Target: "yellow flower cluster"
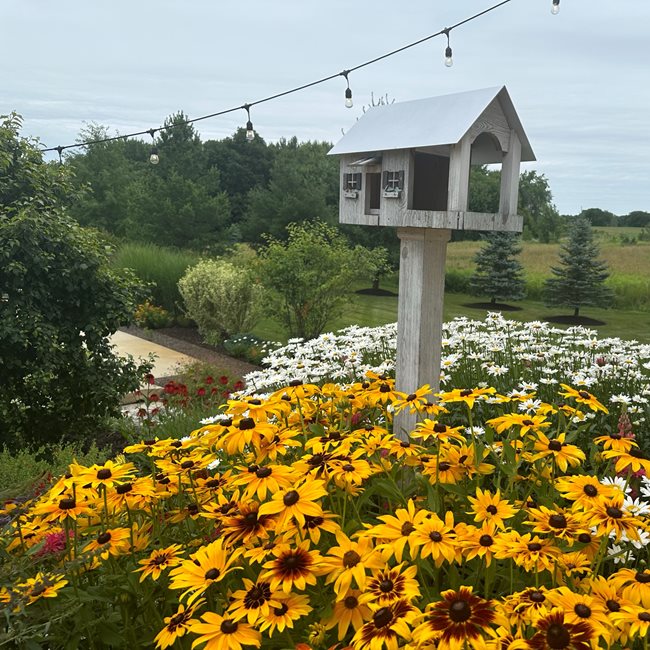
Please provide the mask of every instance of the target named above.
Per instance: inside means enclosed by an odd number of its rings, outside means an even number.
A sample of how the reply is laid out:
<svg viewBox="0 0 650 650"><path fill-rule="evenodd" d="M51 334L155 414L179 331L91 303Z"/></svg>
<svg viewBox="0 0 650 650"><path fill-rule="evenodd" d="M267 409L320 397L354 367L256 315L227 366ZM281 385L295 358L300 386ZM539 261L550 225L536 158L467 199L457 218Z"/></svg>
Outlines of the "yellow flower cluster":
<svg viewBox="0 0 650 650"><path fill-rule="evenodd" d="M347 648L368 650L485 648L489 650L624 648L647 636L650 623L650 572L630 562L626 544L641 547L649 531L648 510L627 499L626 493L650 467L633 438L595 430L599 420L583 418L578 406L602 413L605 409L591 394L563 386L562 405L538 403L533 412L519 410L522 399L503 396L488 388L458 389L432 397L427 386L409 396L396 390L392 379L370 374L364 382L349 386L294 384L265 398L245 397L230 400L222 418L193 432L186 440L150 439L125 448L125 456L90 468L76 465L33 503L4 511L12 520L0 542L15 557L37 557L37 574L0 586L0 600L9 620L27 608L33 613L46 597L50 618L60 595L72 599L106 575L124 575L127 590L157 611L130 612L142 630L150 625L150 643L163 650L191 638L192 646L215 650L240 650L244 646L271 648ZM407 441L392 434L392 417L401 410L418 414L419 422ZM49 631L50 647L57 631L54 624ZM618 471L622 480L604 480Z"/></svg>

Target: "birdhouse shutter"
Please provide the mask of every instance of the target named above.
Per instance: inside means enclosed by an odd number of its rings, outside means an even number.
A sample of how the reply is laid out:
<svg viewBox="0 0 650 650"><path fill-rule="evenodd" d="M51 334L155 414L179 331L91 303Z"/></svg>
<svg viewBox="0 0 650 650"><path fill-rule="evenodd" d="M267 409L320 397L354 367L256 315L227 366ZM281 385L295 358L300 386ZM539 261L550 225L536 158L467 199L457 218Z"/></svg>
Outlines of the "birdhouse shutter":
<svg viewBox="0 0 650 650"><path fill-rule="evenodd" d="M400 170L402 171L399 171L399 189L402 190L404 189L404 170Z"/></svg>
<svg viewBox="0 0 650 650"><path fill-rule="evenodd" d="M389 173L388 171L384 171L382 175L382 188L385 189L387 188L388 184Z"/></svg>

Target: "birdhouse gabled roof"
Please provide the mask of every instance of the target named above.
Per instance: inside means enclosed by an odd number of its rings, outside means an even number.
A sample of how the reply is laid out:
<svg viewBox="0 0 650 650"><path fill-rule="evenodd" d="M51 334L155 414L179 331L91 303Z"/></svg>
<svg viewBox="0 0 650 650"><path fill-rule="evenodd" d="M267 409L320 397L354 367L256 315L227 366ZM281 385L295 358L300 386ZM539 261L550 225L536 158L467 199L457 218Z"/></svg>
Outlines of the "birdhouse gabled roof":
<svg viewBox="0 0 650 650"><path fill-rule="evenodd" d="M535 161L534 154L505 86L502 86L374 107L369 110L355 123L338 143L330 150L329 154L349 154L450 145L458 143L496 97L508 123L517 132L521 145L521 161Z"/></svg>

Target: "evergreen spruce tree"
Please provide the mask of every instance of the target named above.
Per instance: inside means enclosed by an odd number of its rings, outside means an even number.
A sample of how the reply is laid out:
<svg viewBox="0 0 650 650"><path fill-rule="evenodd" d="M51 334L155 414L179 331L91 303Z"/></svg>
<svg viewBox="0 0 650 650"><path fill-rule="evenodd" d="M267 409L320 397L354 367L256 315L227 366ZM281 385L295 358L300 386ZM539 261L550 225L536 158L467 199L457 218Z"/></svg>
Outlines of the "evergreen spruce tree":
<svg viewBox="0 0 650 650"><path fill-rule="evenodd" d="M599 249L594 241L590 222L583 218L574 218L571 223L567 241L561 248L559 258L561 266L551 268L554 277L546 280L544 287L544 296L547 306L566 306L574 308L574 317L579 316L580 306L591 306L608 307L613 297L613 292L604 283L609 274L606 264L598 259Z"/></svg>
<svg viewBox="0 0 650 650"><path fill-rule="evenodd" d="M521 252L520 238L518 234L507 232L493 232L487 236L485 245L479 250L474 259L476 266L476 270L470 281L470 290L473 295L489 297L492 304L496 304L497 300L522 300L525 296L525 281L523 277L523 267L515 257Z"/></svg>

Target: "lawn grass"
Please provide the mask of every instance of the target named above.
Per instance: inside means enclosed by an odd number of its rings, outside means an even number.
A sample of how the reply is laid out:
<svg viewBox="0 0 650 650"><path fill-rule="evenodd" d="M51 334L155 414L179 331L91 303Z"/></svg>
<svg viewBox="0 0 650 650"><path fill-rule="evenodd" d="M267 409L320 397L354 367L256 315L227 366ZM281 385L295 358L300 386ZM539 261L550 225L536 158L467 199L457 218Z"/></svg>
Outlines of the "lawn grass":
<svg viewBox="0 0 650 650"><path fill-rule="evenodd" d="M627 311L586 307L581 310L581 315L597 320L603 321L605 325L594 327L599 338L613 337L650 343L650 311ZM397 321L397 296L376 296L364 294L355 294L352 302L348 304L342 316L331 321L326 330L335 331L354 324L373 327ZM447 293L445 297L444 310L444 319L449 320L459 316L464 316L474 319L483 319L489 310L467 307L480 301L476 297L465 294ZM544 320L550 315L572 315L572 310L565 308L546 308L542 302L525 300L511 304L521 307L520 311L503 313L506 318L522 321ZM286 342L287 337L280 325L268 318L259 322L253 331L255 335L265 339ZM395 277L381 283L382 288L397 292L397 279Z"/></svg>

